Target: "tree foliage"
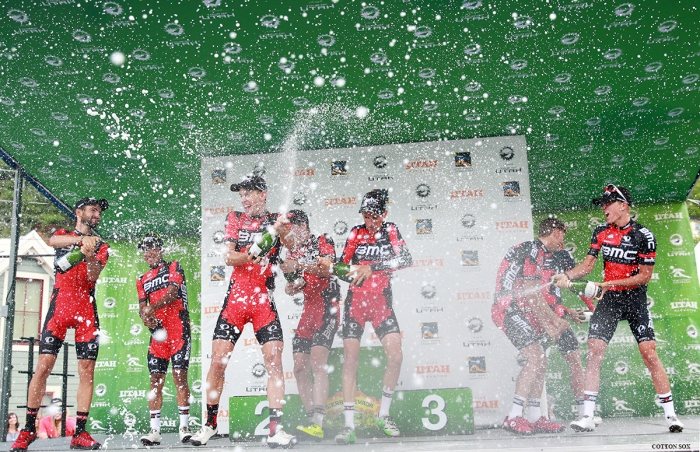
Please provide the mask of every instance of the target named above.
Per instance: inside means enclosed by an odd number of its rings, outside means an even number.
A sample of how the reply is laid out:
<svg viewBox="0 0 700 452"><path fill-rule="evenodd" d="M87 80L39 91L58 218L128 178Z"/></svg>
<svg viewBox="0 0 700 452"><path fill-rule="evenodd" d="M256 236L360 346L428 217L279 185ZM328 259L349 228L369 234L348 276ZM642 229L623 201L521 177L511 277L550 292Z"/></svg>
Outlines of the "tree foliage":
<svg viewBox="0 0 700 452"><path fill-rule="evenodd" d="M47 237L56 229L67 226L74 223L71 219L55 206L34 187L26 182L23 184L22 205L20 220L20 235L24 235L35 229L43 236ZM2 162L0 166L0 237L10 238L12 218L12 209L14 194L14 184L15 172Z"/></svg>

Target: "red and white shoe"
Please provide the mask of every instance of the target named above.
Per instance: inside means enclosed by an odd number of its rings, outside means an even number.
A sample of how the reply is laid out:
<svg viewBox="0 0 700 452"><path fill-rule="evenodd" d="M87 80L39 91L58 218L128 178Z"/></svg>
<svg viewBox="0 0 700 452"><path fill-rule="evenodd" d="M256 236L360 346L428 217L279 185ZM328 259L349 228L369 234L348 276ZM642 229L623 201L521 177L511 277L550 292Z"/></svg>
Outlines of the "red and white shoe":
<svg viewBox="0 0 700 452"><path fill-rule="evenodd" d="M81 450L96 450L101 448L101 444L92 438L90 434L86 431L84 431L77 435L73 436L70 445L70 449Z"/></svg>
<svg viewBox="0 0 700 452"><path fill-rule="evenodd" d="M524 418L520 416L510 419L506 416L503 423L503 428L510 431L520 435L531 435L534 433L532 425L529 421Z"/></svg>
<svg viewBox="0 0 700 452"><path fill-rule="evenodd" d="M551 421L551 420L544 416L541 416L536 422L532 424L532 426L534 433L559 433L565 431L565 426Z"/></svg>
<svg viewBox="0 0 700 452"><path fill-rule="evenodd" d="M14 443L12 445L9 451L12 452L22 452L26 451L29 445L34 442L37 438L36 432L32 432L22 429Z"/></svg>

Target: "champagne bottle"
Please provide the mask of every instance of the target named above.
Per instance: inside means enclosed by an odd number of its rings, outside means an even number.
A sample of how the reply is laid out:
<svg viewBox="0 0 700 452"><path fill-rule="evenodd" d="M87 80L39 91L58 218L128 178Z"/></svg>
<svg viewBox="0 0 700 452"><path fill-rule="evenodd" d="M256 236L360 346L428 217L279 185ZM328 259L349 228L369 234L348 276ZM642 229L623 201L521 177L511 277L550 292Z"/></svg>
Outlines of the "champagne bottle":
<svg viewBox="0 0 700 452"><path fill-rule="evenodd" d="M64 273L66 272L84 260L84 255L81 250L80 247L76 247L62 256L62 257L56 260L56 265L60 272Z"/></svg>
<svg viewBox="0 0 700 452"><path fill-rule="evenodd" d="M569 289L576 293L580 296L584 296L588 298L599 298L602 293L602 288L591 281L583 280L576 281L569 281Z"/></svg>
<svg viewBox="0 0 700 452"><path fill-rule="evenodd" d="M264 256L272 249L277 240L279 234L274 228L268 227L261 235L259 239L254 242L249 249L248 254L255 257Z"/></svg>
<svg viewBox="0 0 700 452"><path fill-rule="evenodd" d="M355 277L348 276L348 272L349 273L356 270L357 266L353 265L347 264L341 262L335 264L332 268L332 272L340 279L347 282L351 283ZM359 285L361 287L364 282Z"/></svg>

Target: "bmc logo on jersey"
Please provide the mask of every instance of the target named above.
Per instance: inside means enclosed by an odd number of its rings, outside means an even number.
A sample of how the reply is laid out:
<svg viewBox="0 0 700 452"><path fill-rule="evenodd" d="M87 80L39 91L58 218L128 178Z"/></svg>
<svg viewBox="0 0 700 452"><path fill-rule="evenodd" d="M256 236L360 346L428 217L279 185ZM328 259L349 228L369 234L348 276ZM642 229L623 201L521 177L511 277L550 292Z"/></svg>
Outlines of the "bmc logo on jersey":
<svg viewBox="0 0 700 452"><path fill-rule="evenodd" d="M621 259L628 261L635 261L637 257L638 251L635 250L625 249L618 247L603 245L601 248L603 252L604 256L612 258Z"/></svg>
<svg viewBox="0 0 700 452"><path fill-rule="evenodd" d="M169 274L164 274L166 275L159 276L150 281L146 282L144 285L144 291L149 292L152 290L157 290L162 288L168 283L169 279Z"/></svg>
<svg viewBox="0 0 700 452"><path fill-rule="evenodd" d="M238 230L238 243L245 244L251 243L258 240L261 235L261 232L256 232L245 230Z"/></svg>
<svg viewBox="0 0 700 452"><path fill-rule="evenodd" d="M389 255L391 251L391 245L387 244L383 245L362 244L357 247L356 252L357 255L363 258L367 258L382 257Z"/></svg>

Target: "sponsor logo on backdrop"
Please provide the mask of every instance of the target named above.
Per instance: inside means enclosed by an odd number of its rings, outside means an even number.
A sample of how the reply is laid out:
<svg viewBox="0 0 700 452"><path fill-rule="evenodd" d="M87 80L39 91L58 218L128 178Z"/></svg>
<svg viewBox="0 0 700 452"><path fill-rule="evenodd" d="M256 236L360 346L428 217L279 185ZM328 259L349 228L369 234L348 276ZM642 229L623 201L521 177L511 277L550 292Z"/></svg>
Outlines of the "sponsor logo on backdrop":
<svg viewBox="0 0 700 452"><path fill-rule="evenodd" d="M415 312L418 313L433 313L444 312L444 308L436 305L432 306L427 306L416 308Z"/></svg>
<svg viewBox="0 0 700 452"><path fill-rule="evenodd" d="M212 236L212 240L215 244L219 245L223 243L224 241L225 236L224 231L220 230L215 232Z"/></svg>
<svg viewBox="0 0 700 452"><path fill-rule="evenodd" d="M463 304L484 303L489 303L493 302L492 292L488 291L463 291L461 292L457 292L457 300Z"/></svg>
<svg viewBox="0 0 700 452"><path fill-rule="evenodd" d="M630 334L617 334L610 340L609 345L612 346L625 345L632 344L636 344L635 337Z"/></svg>
<svg viewBox="0 0 700 452"><path fill-rule="evenodd" d="M435 170L438 166L438 160L431 160L424 159L420 160L410 161L405 161L405 169L411 171L420 170L418 171L427 170Z"/></svg>
<svg viewBox="0 0 700 452"><path fill-rule="evenodd" d="M444 378L448 376L451 372L450 368L450 364L432 363L428 363L424 365L419 365L415 366L415 374L420 376L424 378Z"/></svg>
<svg viewBox="0 0 700 452"><path fill-rule="evenodd" d="M613 397L613 400L615 404L615 411L622 412L617 415L623 414L627 414L631 415L635 413L635 410L627 406L629 402L628 402L624 400Z"/></svg>
<svg viewBox="0 0 700 452"><path fill-rule="evenodd" d="M460 219L460 225L467 230L472 230L476 224L476 216L471 213L465 213ZM484 241L484 235L467 235L465 236L457 236L457 241Z"/></svg>
<svg viewBox="0 0 700 452"><path fill-rule="evenodd" d="M411 205L411 210L414 211L428 211L435 210L439 209L437 204L418 204L416 205Z"/></svg>
<svg viewBox="0 0 700 452"><path fill-rule="evenodd" d="M341 236L347 233L349 228L348 229L348 225L345 221L339 220L337 221L336 221L333 227L333 230L336 235Z"/></svg>
<svg viewBox="0 0 700 452"><path fill-rule="evenodd" d="M203 314L206 316L210 317L214 316L218 316L222 308L221 306L207 306L202 308L203 310Z"/></svg>
<svg viewBox="0 0 700 452"><path fill-rule="evenodd" d="M698 307L698 301L692 301L686 298L687 299L682 299L678 301L674 301L670 302L671 309L677 312L693 312L697 311Z"/></svg>
<svg viewBox="0 0 700 452"><path fill-rule="evenodd" d="M687 409L693 409L700 408L700 399L692 398L693 399L684 401L684 407Z"/></svg>
<svg viewBox="0 0 700 452"><path fill-rule="evenodd" d="M455 168L463 170L472 168L472 160L470 152L458 152L453 154L454 160L454 164Z"/></svg>
<svg viewBox="0 0 700 452"><path fill-rule="evenodd" d="M670 243L674 246L679 246L683 245L684 241L682 235L677 233L671 235L669 239Z"/></svg>
<svg viewBox="0 0 700 452"><path fill-rule="evenodd" d="M628 364L624 361L617 361L615 364L615 372L620 375L624 375L628 373L629 369L629 368Z"/></svg>
<svg viewBox="0 0 700 452"><path fill-rule="evenodd" d="M378 155L380 156L376 156L373 160L373 164L376 169L380 169L381 170L385 169L388 165L388 161L387 157L383 155Z"/></svg>
<svg viewBox="0 0 700 452"><path fill-rule="evenodd" d="M124 404L129 404L138 399L146 399L147 394L147 390L142 390L131 387L129 389L121 390L119 396L121 400Z"/></svg>
<svg viewBox="0 0 700 452"><path fill-rule="evenodd" d="M483 322L481 318L479 317L472 317L468 319L467 326L468 328L471 333L476 334L480 333L483 329Z"/></svg>
<svg viewBox="0 0 700 452"><path fill-rule="evenodd" d="M210 277L210 281L218 282L223 281L225 281L226 277L225 272L225 266L221 265L223 266L211 266L209 267Z"/></svg>
<svg viewBox="0 0 700 452"><path fill-rule="evenodd" d="M492 412L496 412L500 410L499 407L499 401L496 399L491 399L479 398L473 400L473 408L476 410Z"/></svg>
<svg viewBox="0 0 700 452"><path fill-rule="evenodd" d="M211 179L213 184L217 184L218 185L226 183L227 178L226 175L226 169L215 169L211 171Z"/></svg>
<svg viewBox="0 0 700 452"><path fill-rule="evenodd" d="M129 372L141 372L146 366L140 362L140 358L139 357L127 356L127 361L126 365L127 367L126 371Z"/></svg>
<svg viewBox="0 0 700 452"><path fill-rule="evenodd" d="M520 185L518 181L507 181L501 183L504 197L505 200L521 200L521 194Z"/></svg>
<svg viewBox="0 0 700 452"><path fill-rule="evenodd" d="M512 161L515 156L515 152L512 147L506 146L499 150L499 155L501 159L507 162Z"/></svg>
<svg viewBox="0 0 700 452"><path fill-rule="evenodd" d="M692 277L686 273L686 270L682 268L673 266L669 266L669 270L671 271L674 284L687 284L692 281Z"/></svg>
<svg viewBox="0 0 700 452"><path fill-rule="evenodd" d="M444 258L436 258L428 257L426 258L414 258L412 262L412 267L444 267Z"/></svg>
<svg viewBox="0 0 700 452"><path fill-rule="evenodd" d="M690 324L686 329L686 333L690 338L694 339L698 338L699 335L698 330L696 326L692 324Z"/></svg>
<svg viewBox="0 0 700 452"><path fill-rule="evenodd" d="M672 221L681 220L684 218L682 212L677 212L673 213L667 213L655 214L653 218L657 221Z"/></svg>
<svg viewBox="0 0 700 452"><path fill-rule="evenodd" d="M302 206L308 202L308 198L306 194L303 192L298 192L294 193L292 201L294 205L298 206Z"/></svg>
<svg viewBox="0 0 700 452"><path fill-rule="evenodd" d="M432 219L417 219L413 221L415 222L415 226L416 234L421 235L429 235L433 234L433 228Z"/></svg>
<svg viewBox="0 0 700 452"><path fill-rule="evenodd" d="M419 324L421 333L421 343L425 345L425 344L434 345L439 344L439 339L438 322L423 322Z"/></svg>
<svg viewBox="0 0 700 452"><path fill-rule="evenodd" d="M464 250L460 252L460 262L462 266L469 267L477 267L480 265L479 262L478 250Z"/></svg>
<svg viewBox="0 0 700 452"><path fill-rule="evenodd" d="M522 220L512 219L514 220L496 221L495 224L495 229L500 232L521 232L529 230L529 220Z"/></svg>
<svg viewBox="0 0 700 452"><path fill-rule="evenodd" d="M97 281L101 284L127 284L127 278L125 277L104 277Z"/></svg>
<svg viewBox="0 0 700 452"><path fill-rule="evenodd" d="M105 396L107 392L107 388L106 384L102 383L100 383L96 385L95 390L95 395L99 397L103 397Z"/></svg>
<svg viewBox="0 0 700 452"><path fill-rule="evenodd" d="M483 189L462 189L460 190L454 190L450 192L450 199L458 199L465 200L481 198L483 197Z"/></svg>
<svg viewBox="0 0 700 452"><path fill-rule="evenodd" d="M95 370L97 371L108 370L112 370L116 369L116 361L114 360L99 360L95 362Z"/></svg>
<svg viewBox="0 0 700 452"><path fill-rule="evenodd" d="M357 202L357 198L353 196L342 196L336 197L324 198L324 205L327 207L351 207L356 206Z"/></svg>
<svg viewBox="0 0 700 452"><path fill-rule="evenodd" d="M473 348L490 346L491 342L486 340L470 340L466 341L463 341L463 346L469 348Z"/></svg>
<svg viewBox="0 0 700 452"><path fill-rule="evenodd" d="M437 293L435 286L434 286L430 284L426 284L421 287L421 294L424 298L429 299L431 299L435 297Z"/></svg>
<svg viewBox="0 0 700 452"><path fill-rule="evenodd" d="M416 195L420 198L425 198L429 196L431 192L430 186L426 184L422 183L417 186L415 191Z"/></svg>
<svg viewBox="0 0 700 452"><path fill-rule="evenodd" d="M331 175L337 176L338 175L346 175L348 174L347 167L347 161L331 161L330 163Z"/></svg>
<svg viewBox="0 0 700 452"><path fill-rule="evenodd" d="M467 358L467 364L468 370L470 374L482 374L487 372L486 364L486 360L484 356L478 356L476 357L471 357Z"/></svg>
<svg viewBox="0 0 700 452"><path fill-rule="evenodd" d="M284 172L284 174L288 176L291 175L295 177L311 177L315 176L315 169L313 168L298 168L293 170L289 169Z"/></svg>
<svg viewBox="0 0 700 452"><path fill-rule="evenodd" d="M209 217L217 215L226 215L231 212L235 211L235 206L216 206L209 208L205 208L204 211L205 216Z"/></svg>

